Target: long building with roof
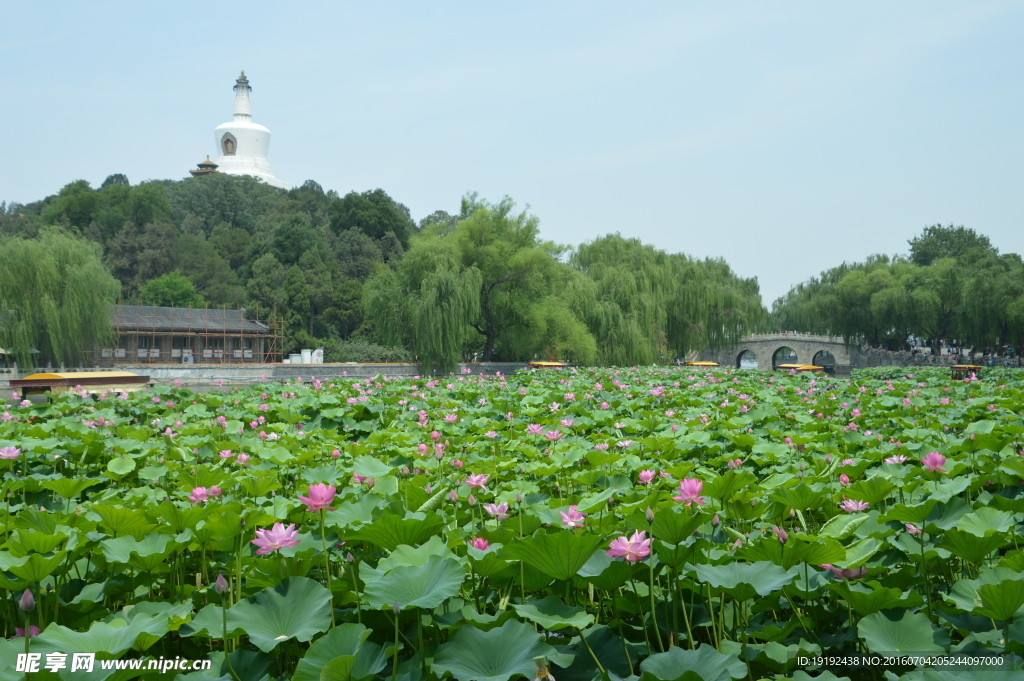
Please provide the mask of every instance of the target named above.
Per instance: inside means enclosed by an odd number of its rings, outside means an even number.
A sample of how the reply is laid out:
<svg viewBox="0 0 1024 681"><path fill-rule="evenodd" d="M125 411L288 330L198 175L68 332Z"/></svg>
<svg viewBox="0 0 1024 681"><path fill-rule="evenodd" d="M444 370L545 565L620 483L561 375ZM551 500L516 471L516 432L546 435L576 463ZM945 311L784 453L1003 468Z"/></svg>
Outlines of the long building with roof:
<svg viewBox="0 0 1024 681"><path fill-rule="evenodd" d="M280 361L280 340L273 322L259 319L259 315L247 313L245 309L187 308L129 305L113 305L111 309L111 322L116 336L112 346L97 348L94 359L99 366L130 363L193 364L214 363L264 363Z"/></svg>

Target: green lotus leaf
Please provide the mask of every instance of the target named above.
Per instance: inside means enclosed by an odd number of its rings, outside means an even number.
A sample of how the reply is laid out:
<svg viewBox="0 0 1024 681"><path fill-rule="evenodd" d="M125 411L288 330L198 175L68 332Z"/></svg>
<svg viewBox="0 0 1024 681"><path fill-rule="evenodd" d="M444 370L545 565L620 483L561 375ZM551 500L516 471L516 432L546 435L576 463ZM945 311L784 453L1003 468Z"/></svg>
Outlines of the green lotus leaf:
<svg viewBox="0 0 1024 681"><path fill-rule="evenodd" d="M981 603L978 590L984 585L994 585L1006 580L1024 580L1024 572L1014 570L1007 567L995 567L982 570L976 580L958 580L954 582L949 594L945 596L946 600L953 602L959 609L970 612Z"/></svg>
<svg viewBox="0 0 1024 681"><path fill-rule="evenodd" d="M939 502L936 499L932 498L920 504L912 505L899 504L893 507L885 514L879 518L879 522L892 521L907 523L920 524L926 520L931 512Z"/></svg>
<svg viewBox="0 0 1024 681"><path fill-rule="evenodd" d="M106 469L118 479L123 477L129 473L135 470L136 466L134 459L124 457L120 457L109 460Z"/></svg>
<svg viewBox="0 0 1024 681"><path fill-rule="evenodd" d="M576 535L569 531L564 530L551 533L540 531L534 535L508 544L500 551L503 557L515 560L521 560L555 579L568 580L580 570L604 541L599 535Z"/></svg>
<svg viewBox="0 0 1024 681"><path fill-rule="evenodd" d="M1002 533L1007 532L1014 523L1013 514L988 507L982 507L976 511L962 516L956 526L960 530L982 537L991 532Z"/></svg>
<svg viewBox="0 0 1024 681"><path fill-rule="evenodd" d="M1012 620L1017 612L1024 604L1024 580L1018 579L1003 580L997 584L985 584L978 587L977 595L981 602L980 607L976 607L972 613L1001 622L1008 622Z"/></svg>
<svg viewBox="0 0 1024 681"><path fill-rule="evenodd" d="M515 676L533 677L538 668L535 659L539 657L551 657L556 651L543 642L541 636L531 625L515 620L510 620L501 626L486 632L471 626L463 626L456 630L449 642L444 644L438 649L430 669L439 676L449 672L457 681L507 681Z"/></svg>
<svg viewBox="0 0 1024 681"><path fill-rule="evenodd" d="M782 504L787 508L791 508L803 511L816 509L827 501L827 494L821 489L817 489L820 485L812 487L805 484L800 484L793 487L781 489L771 494L769 498Z"/></svg>
<svg viewBox="0 0 1024 681"><path fill-rule="evenodd" d="M864 501L873 505L877 505L888 497L897 487L881 476L876 476L866 480L860 481L847 487L844 493L848 498Z"/></svg>
<svg viewBox="0 0 1024 681"><path fill-rule="evenodd" d="M745 487L757 482L756 476L748 470L731 470L703 485L703 494L712 498L727 501L735 494ZM678 543L678 541L670 541L670 543Z"/></svg>
<svg viewBox="0 0 1024 681"><path fill-rule="evenodd" d="M23 529L19 529L15 538L11 539L9 543L14 550L16 545L21 549L17 553L23 556L30 552L41 553L48 553L52 551L58 546L68 540L68 534L62 533L47 533Z"/></svg>
<svg viewBox="0 0 1024 681"><path fill-rule="evenodd" d="M425 542L428 538L440 532L445 523L443 519L435 514L420 514L410 513L404 519L394 514L386 514L359 529L345 538L349 539L365 541L389 551L393 551L402 544L415 545Z"/></svg>
<svg viewBox="0 0 1024 681"><path fill-rule="evenodd" d="M713 647L702 643L697 650L688 650L678 647L673 647L668 652L651 655L640 663L641 681L675 681L693 679L702 679L706 681L725 681L747 677L747 665L734 655L726 655L719 652Z"/></svg>
<svg viewBox="0 0 1024 681"><path fill-rule="evenodd" d="M302 641L309 641L318 633L325 631L330 626L330 595L326 588L311 579L303 577L290 577L274 587L265 589L254 596L238 602L227 611L228 630L239 628L245 631L251 642L264 652L269 652L282 642L292 638Z"/></svg>
<svg viewBox="0 0 1024 681"><path fill-rule="evenodd" d="M452 559L465 566L467 562L466 558L458 556L451 550L440 536L433 535L419 547L414 547L407 545L400 545L386 557L381 559L377 565L377 570L385 573L398 566L417 566L426 564L431 556L435 556Z"/></svg>
<svg viewBox="0 0 1024 681"><path fill-rule="evenodd" d="M318 677L319 681L349 681L353 678L352 673L356 664L356 657L353 655L338 656L332 660L323 667Z"/></svg>
<svg viewBox="0 0 1024 681"><path fill-rule="evenodd" d="M458 561L431 554L425 564L413 566L396 566L377 580L366 576L365 598L373 608L390 608L396 603L402 608L408 607L435 608L459 592L466 575L466 570Z"/></svg>
<svg viewBox="0 0 1024 681"><path fill-rule="evenodd" d="M153 526L146 517L145 513L141 510L105 505L93 505L90 510L100 516L100 526L104 528L115 537L128 535L140 540Z"/></svg>
<svg viewBox="0 0 1024 681"><path fill-rule="evenodd" d="M950 636L947 630L936 627L928 618L926 614L907 610L890 610L871 614L860 620L857 627L858 633L870 652L882 654L903 653L935 653L948 651L950 644Z"/></svg>
<svg viewBox="0 0 1024 681"><path fill-rule="evenodd" d="M577 629L585 629L594 623L594 616L586 612L584 608L565 605L557 596L549 595L542 599L512 606L519 615L537 624L541 627L548 630L557 630L568 626Z"/></svg>
<svg viewBox="0 0 1024 681"><path fill-rule="evenodd" d="M861 525L869 519L870 515L862 513L851 514L845 513L835 516L830 520L818 531L818 535L824 537L828 537L839 540L845 539L853 534L857 529Z"/></svg>
<svg viewBox="0 0 1024 681"><path fill-rule="evenodd" d="M866 616L884 610L899 608L913 608L924 604L924 600L918 592L910 590L903 594L899 589L879 587L874 588L861 584L843 581L834 583L829 586L830 590L841 595L854 610L861 616Z"/></svg>
<svg viewBox="0 0 1024 681"><path fill-rule="evenodd" d="M160 637L168 632L168 618L166 614L154 614L154 615L135 617L130 622L124 619L117 618L107 622L93 622L86 632L78 632L52 622L40 635L39 643L51 645L64 653L84 652L91 653L102 652L116 657L135 645L137 639L144 634Z"/></svg>
<svg viewBox="0 0 1024 681"><path fill-rule="evenodd" d="M738 551L739 556L752 561L768 561L787 569L799 564L806 563L817 565L825 563L838 563L846 559L847 551L837 540L826 538L809 541L802 536L791 536L786 544L782 544L773 536L766 536Z"/></svg>
<svg viewBox="0 0 1024 681"><path fill-rule="evenodd" d="M651 525L651 534L665 543L678 545L685 541L702 525L711 519L710 514L697 511L691 513L684 511L679 511L665 509L654 512L654 519Z"/></svg>
<svg viewBox="0 0 1024 681"><path fill-rule="evenodd" d="M1010 542L997 533L982 537L972 533L955 529L944 533L941 545L955 555L970 563L977 565L981 564L989 554Z"/></svg>
<svg viewBox="0 0 1024 681"><path fill-rule="evenodd" d="M794 575L773 563L762 561L751 563L734 562L718 565L698 564L695 568L698 579L709 584L713 591L723 591L738 600L748 600L756 595L765 596L782 588L793 581Z"/></svg>
<svg viewBox="0 0 1024 681"><path fill-rule="evenodd" d="M612 559L603 551L596 551L577 573L581 577L598 588L612 591L624 585L630 573L630 565L624 561Z"/></svg>
<svg viewBox="0 0 1024 681"><path fill-rule="evenodd" d="M62 498L67 499L72 499L78 496L82 492L92 486L102 484L101 480L90 478L62 478L55 480L47 480L42 483L42 487L52 491Z"/></svg>
<svg viewBox="0 0 1024 681"><path fill-rule="evenodd" d="M124 536L113 539L103 540L100 545L107 560L114 563L126 563L138 570L150 573L160 567L166 567L165 559L178 545L173 536L164 534L149 533L140 542L129 536Z"/></svg>
<svg viewBox="0 0 1024 681"><path fill-rule="evenodd" d="M50 556L46 556L36 553L30 554L24 563L7 567L8 571L20 578L29 582L38 583L56 571L64 561L68 552L61 550Z"/></svg>
<svg viewBox="0 0 1024 681"><path fill-rule="evenodd" d="M394 472L395 468L385 464L378 459L368 455L363 455L356 458L353 462L352 470L362 476L378 478L388 475Z"/></svg>
<svg viewBox="0 0 1024 681"><path fill-rule="evenodd" d="M345 623L330 629L327 634L314 641L296 666L292 681L317 681L325 667L338 657L345 656L351 656L354 662L355 658L361 647L372 632L361 624Z"/></svg>

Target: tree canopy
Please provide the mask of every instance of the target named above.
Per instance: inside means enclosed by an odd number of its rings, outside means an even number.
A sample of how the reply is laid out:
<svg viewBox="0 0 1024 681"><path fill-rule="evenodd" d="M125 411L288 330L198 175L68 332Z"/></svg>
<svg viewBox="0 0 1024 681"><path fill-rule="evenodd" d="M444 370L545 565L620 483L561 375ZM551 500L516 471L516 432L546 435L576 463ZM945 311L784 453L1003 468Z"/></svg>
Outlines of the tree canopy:
<svg viewBox="0 0 1024 681"><path fill-rule="evenodd" d="M60 228L50 227L40 230L35 239L0 235L0 345L13 355L22 367L47 363L73 365L82 361L85 353L112 337L110 306L118 297L120 286L103 265L100 246L69 234Z"/></svg>
<svg viewBox="0 0 1024 681"><path fill-rule="evenodd" d="M807 330L838 335L852 341L903 349L911 336L929 340L934 353L952 341L971 347L982 348L1000 345L1019 346L1024 340L1024 268L1019 254L999 254L986 237L964 227L931 226L910 241L910 255L872 256L862 263L845 263L795 287L774 303L771 317L774 328Z"/></svg>

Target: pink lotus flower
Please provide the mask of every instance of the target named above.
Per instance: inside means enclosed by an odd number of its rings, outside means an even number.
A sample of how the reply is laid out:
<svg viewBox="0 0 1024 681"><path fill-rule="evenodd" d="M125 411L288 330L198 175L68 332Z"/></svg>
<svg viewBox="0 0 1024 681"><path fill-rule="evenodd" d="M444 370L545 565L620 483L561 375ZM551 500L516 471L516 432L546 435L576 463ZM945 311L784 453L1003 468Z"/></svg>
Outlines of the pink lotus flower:
<svg viewBox="0 0 1024 681"><path fill-rule="evenodd" d="M336 488L332 485L327 485L323 483L320 483L309 486L308 497L298 496L299 501L306 505L308 511L312 512L322 510L331 511L330 505L333 501L336 493Z"/></svg>
<svg viewBox="0 0 1024 681"><path fill-rule="evenodd" d="M0 460L13 460L18 458L21 452L21 449L11 446L0 448Z"/></svg>
<svg viewBox="0 0 1024 681"><path fill-rule="evenodd" d="M485 486L490 477L489 475L479 474L470 474L464 481L464 483L471 488L480 488L486 490Z"/></svg>
<svg viewBox="0 0 1024 681"><path fill-rule="evenodd" d="M251 458L251 456L240 452L236 458L236 463L243 465L247 465L247 463Z"/></svg>
<svg viewBox="0 0 1024 681"><path fill-rule="evenodd" d="M905 530L912 535L922 535L923 531L919 528L909 523L905 523Z"/></svg>
<svg viewBox="0 0 1024 681"><path fill-rule="evenodd" d="M565 435L559 431L555 430L550 430L545 433L545 436L548 441L558 441Z"/></svg>
<svg viewBox="0 0 1024 681"><path fill-rule="evenodd" d="M652 470L641 470L638 475L638 482L644 484L648 484L652 483L656 476L656 471Z"/></svg>
<svg viewBox="0 0 1024 681"><path fill-rule="evenodd" d="M569 418L565 419L561 419L560 424L564 427L573 427L574 423L573 419Z"/></svg>
<svg viewBox="0 0 1024 681"><path fill-rule="evenodd" d="M839 477L839 481L841 485L845 487L849 485L851 481L850 480L849 476L845 474L841 474Z"/></svg>
<svg viewBox="0 0 1024 681"><path fill-rule="evenodd" d="M295 546L300 543L296 538L298 535L298 531L295 527L294 523L286 527L281 523L275 523L272 529L255 529L256 539L250 541L260 548L256 551L256 555L265 555L271 553L276 550Z"/></svg>
<svg viewBox="0 0 1024 681"><path fill-rule="evenodd" d="M457 469L461 469L464 465L464 464L461 459L456 459L452 461L452 466Z"/></svg>
<svg viewBox="0 0 1024 681"><path fill-rule="evenodd" d="M527 434L541 434L543 430L543 426L539 424L529 424L526 430Z"/></svg>
<svg viewBox="0 0 1024 681"><path fill-rule="evenodd" d="M822 564L817 567L829 570L832 572L836 579L843 580L858 579L862 577L868 572L868 568L864 567L858 568L848 568L844 569L835 567L830 564Z"/></svg>
<svg viewBox="0 0 1024 681"><path fill-rule="evenodd" d="M487 513L498 521L503 520L509 517L508 512L509 504L504 502L500 504L491 503L484 506L484 508Z"/></svg>
<svg viewBox="0 0 1024 681"><path fill-rule="evenodd" d="M209 490L205 487L197 487L192 490L191 494L188 498L192 504L194 504L208 501Z"/></svg>
<svg viewBox="0 0 1024 681"><path fill-rule="evenodd" d="M920 459L924 466L924 470L928 471L949 472L945 469L941 467L946 463L946 457L937 452L933 452Z"/></svg>
<svg viewBox="0 0 1024 681"><path fill-rule="evenodd" d="M207 489L209 495L215 497L220 497L223 492L222 488L216 487L211 487Z"/></svg>
<svg viewBox="0 0 1024 681"><path fill-rule="evenodd" d="M446 422L450 423L454 423L458 421L458 417L457 414L448 414L442 419Z"/></svg>
<svg viewBox="0 0 1024 681"><path fill-rule="evenodd" d="M355 472L354 471L352 475L354 484L358 485L363 483L367 478Z"/></svg>
<svg viewBox="0 0 1024 681"><path fill-rule="evenodd" d="M559 511L562 518L562 525L567 528L584 527L586 515L578 511L576 505L570 505L567 512Z"/></svg>
<svg viewBox="0 0 1024 681"><path fill-rule="evenodd" d="M699 496L702 490L703 482L698 479L691 478L682 480L679 485L680 496L672 496L673 500L684 502L687 507L694 503L698 505L706 505L703 497Z"/></svg>
<svg viewBox="0 0 1024 681"><path fill-rule="evenodd" d="M230 450L223 450L219 452L219 457L223 459L228 459L232 457L234 453Z"/></svg>
<svg viewBox="0 0 1024 681"><path fill-rule="evenodd" d="M485 539L481 537L476 537L469 542L468 541L469 545L475 549L479 550L484 551L488 550L490 546L489 542Z"/></svg>
<svg viewBox="0 0 1024 681"><path fill-rule="evenodd" d="M868 503L858 500L846 499L839 505L843 510L851 513L856 512L864 511L868 509L869 505Z"/></svg>
<svg viewBox="0 0 1024 681"><path fill-rule="evenodd" d="M36 625L29 625L29 638L40 635L41 631ZM16 626L15 631L15 636L12 638L25 638L25 629Z"/></svg>
<svg viewBox="0 0 1024 681"><path fill-rule="evenodd" d="M651 553L650 545L652 540L646 537L646 531L637 531L628 539L624 536L620 536L610 542L610 549L605 552L609 557L616 558L624 558L628 562L633 562L640 561Z"/></svg>
<svg viewBox="0 0 1024 681"><path fill-rule="evenodd" d="M901 464L907 462L907 457L901 454L897 454L886 458L884 461L885 464Z"/></svg>
<svg viewBox="0 0 1024 681"><path fill-rule="evenodd" d="M736 459L728 461L728 468L733 470L738 468L743 465L743 460L740 458L736 458Z"/></svg>
<svg viewBox="0 0 1024 681"><path fill-rule="evenodd" d="M499 434L495 431L491 430L485 432L485 436L491 439L495 439L498 435Z"/></svg>

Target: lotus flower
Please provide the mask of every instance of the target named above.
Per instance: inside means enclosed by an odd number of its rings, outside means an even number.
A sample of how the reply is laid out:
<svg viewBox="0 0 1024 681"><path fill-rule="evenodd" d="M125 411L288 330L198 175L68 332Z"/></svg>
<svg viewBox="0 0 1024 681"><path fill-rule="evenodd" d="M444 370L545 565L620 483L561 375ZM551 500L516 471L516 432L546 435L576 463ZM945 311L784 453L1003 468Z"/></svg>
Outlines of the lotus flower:
<svg viewBox="0 0 1024 681"><path fill-rule="evenodd" d="M946 459L947 458L937 452L933 452L920 459L924 466L924 470L928 471L949 472L945 469L941 467L946 463Z"/></svg>
<svg viewBox="0 0 1024 681"><path fill-rule="evenodd" d="M655 479L656 475L656 471L652 470L641 470L638 475L638 482L645 484L649 484Z"/></svg>
<svg viewBox="0 0 1024 681"><path fill-rule="evenodd" d="M327 485L323 483L320 483L309 486L308 497L298 496L299 501L307 506L307 510L311 512L323 510L331 511L330 505L333 501L336 493L336 488L332 485Z"/></svg>
<svg viewBox="0 0 1024 681"><path fill-rule="evenodd" d="M219 457L223 459L227 459L232 457L235 454L230 450L223 450L219 452Z"/></svg>
<svg viewBox="0 0 1024 681"><path fill-rule="evenodd" d="M651 553L650 545L652 540L646 537L646 531L637 531L628 539L624 536L617 537L610 544L610 548L605 552L609 557L616 558L624 558L628 562L634 562L639 561Z"/></svg>
<svg viewBox="0 0 1024 681"><path fill-rule="evenodd" d="M0 460L4 459L9 460L17 459L21 453L20 449L12 446L0 448Z"/></svg>
<svg viewBox="0 0 1024 681"><path fill-rule="evenodd" d="M489 475L479 474L470 474L464 481L464 483L471 488L477 488L486 489L485 485L488 481L490 477Z"/></svg>
<svg viewBox="0 0 1024 681"><path fill-rule="evenodd" d="M836 579L843 580L858 579L862 577L868 572L868 568L864 567L856 568L837 568L830 564L822 564L817 567L829 570L832 572Z"/></svg>
<svg viewBox="0 0 1024 681"><path fill-rule="evenodd" d="M26 588L21 597L19 602L19 606L22 611L26 613L31 612L35 607L35 600L31 590Z"/></svg>
<svg viewBox="0 0 1024 681"><path fill-rule="evenodd" d="M909 523L905 523L905 530L912 535L923 535L923 530Z"/></svg>
<svg viewBox="0 0 1024 681"><path fill-rule="evenodd" d="M271 553L276 550L295 546L300 543L296 538L298 535L298 531L292 523L286 528L283 523L275 523L271 529L256 529L255 532L257 538L250 541L259 547L255 554L260 555L265 555Z"/></svg>
<svg viewBox="0 0 1024 681"><path fill-rule="evenodd" d="M485 539L481 537L477 537L468 542L470 546L477 550L486 551L490 546L489 542Z"/></svg>
<svg viewBox="0 0 1024 681"><path fill-rule="evenodd" d="M885 464L901 464L907 462L907 457L902 454L898 454L886 458L884 461Z"/></svg>
<svg viewBox="0 0 1024 681"><path fill-rule="evenodd" d="M228 583L223 574L219 574L215 583L214 587L216 592L222 595L228 592L229 588Z"/></svg>
<svg viewBox="0 0 1024 681"><path fill-rule="evenodd" d="M693 503L699 505L706 505L703 497L699 496L702 490L703 483L700 479L689 478L681 481L679 485L679 489L680 495L671 497L677 501L684 502L688 508Z"/></svg>
<svg viewBox="0 0 1024 681"><path fill-rule="evenodd" d="M487 513L499 521L507 518L510 516L507 512L509 507L508 503L502 502L504 503L498 504L491 503L485 505L484 508Z"/></svg>
<svg viewBox="0 0 1024 681"><path fill-rule="evenodd" d="M544 428L539 424L529 424L526 429L527 434L541 434Z"/></svg>
<svg viewBox="0 0 1024 681"><path fill-rule="evenodd" d="M869 504L863 501L850 499L846 499L839 505L843 510L851 513L863 511L868 510Z"/></svg>
<svg viewBox="0 0 1024 681"><path fill-rule="evenodd" d="M209 490L205 487L195 487L188 498L192 504L194 504L208 501Z"/></svg>
<svg viewBox="0 0 1024 681"><path fill-rule="evenodd" d="M732 470L739 468L743 465L743 460L740 458L736 458L736 459L728 461L728 468Z"/></svg>
<svg viewBox="0 0 1024 681"><path fill-rule="evenodd" d="M35 625L29 625L29 637L40 636L41 630ZM25 629L16 626L15 630L16 634L13 638L21 638L25 637Z"/></svg>
<svg viewBox="0 0 1024 681"><path fill-rule="evenodd" d="M562 518L562 525L567 528L583 527L586 515L578 511L576 505L570 505L567 512L559 511Z"/></svg>
<svg viewBox="0 0 1024 681"><path fill-rule="evenodd" d="M788 535L784 529L776 525L772 527L772 531L776 536L781 544L785 544L788 540Z"/></svg>
<svg viewBox="0 0 1024 681"><path fill-rule="evenodd" d="M850 480L849 476L844 473L839 476L839 481L841 485L845 487L849 485L851 481Z"/></svg>

